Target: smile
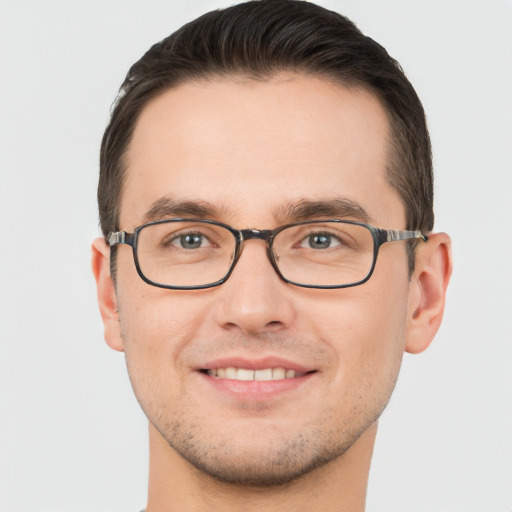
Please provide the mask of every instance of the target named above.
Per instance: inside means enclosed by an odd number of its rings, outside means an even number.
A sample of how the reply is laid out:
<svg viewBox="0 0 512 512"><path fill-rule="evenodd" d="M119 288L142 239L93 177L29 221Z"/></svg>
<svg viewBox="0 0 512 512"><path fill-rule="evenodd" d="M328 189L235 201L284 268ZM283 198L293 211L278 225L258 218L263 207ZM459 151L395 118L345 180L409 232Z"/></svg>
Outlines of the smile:
<svg viewBox="0 0 512 512"><path fill-rule="evenodd" d="M260 369L256 370L243 368L229 367L224 368L219 368L204 370L209 376L216 377L220 379L225 379L243 381L271 381L297 378L303 376L307 372L301 372L291 369L286 369L282 367Z"/></svg>
<svg viewBox="0 0 512 512"><path fill-rule="evenodd" d="M285 393L292 393L313 380L319 369L309 368L291 360L275 356L261 357L257 359L233 356L229 356L208 361L204 361L203 365L196 369L195 373L202 376L202 382L209 387L203 389L207 393L213 390L229 397L238 405L241 399L244 403L253 402L265 402ZM210 395L212 400L217 399L216 395Z"/></svg>

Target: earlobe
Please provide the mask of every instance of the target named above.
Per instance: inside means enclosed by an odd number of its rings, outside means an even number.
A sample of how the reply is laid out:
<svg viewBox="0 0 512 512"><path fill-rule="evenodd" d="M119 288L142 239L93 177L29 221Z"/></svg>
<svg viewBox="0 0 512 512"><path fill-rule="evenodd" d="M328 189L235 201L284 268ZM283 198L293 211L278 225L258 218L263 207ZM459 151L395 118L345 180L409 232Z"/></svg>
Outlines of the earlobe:
<svg viewBox="0 0 512 512"><path fill-rule="evenodd" d="M444 233L431 234L427 243L419 245L416 250L416 261L415 270L411 279L409 294L408 311L408 323L406 351L412 353L420 353L428 347L438 330L440 326L444 311L446 291L452 270L451 243L449 236Z"/></svg>
<svg viewBox="0 0 512 512"><path fill-rule="evenodd" d="M103 238L98 238L93 241L92 248L92 268L97 286L97 294L99 307L104 326L104 336L108 345L115 350L122 351L124 350L121 334L117 298L114 284L110 274L110 248Z"/></svg>

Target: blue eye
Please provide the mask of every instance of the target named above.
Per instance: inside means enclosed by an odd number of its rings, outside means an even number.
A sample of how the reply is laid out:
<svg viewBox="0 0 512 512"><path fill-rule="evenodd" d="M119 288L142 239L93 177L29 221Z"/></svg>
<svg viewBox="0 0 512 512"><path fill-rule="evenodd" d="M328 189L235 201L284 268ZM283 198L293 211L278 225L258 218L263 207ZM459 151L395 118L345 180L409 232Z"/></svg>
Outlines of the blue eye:
<svg viewBox="0 0 512 512"><path fill-rule="evenodd" d="M340 240L336 237L328 233L313 233L304 238L300 246L315 249L327 249L341 244Z"/></svg>
<svg viewBox="0 0 512 512"><path fill-rule="evenodd" d="M171 245L177 246L183 249L195 249L207 246L208 245L208 241L206 237L200 233L187 233L177 237L172 240Z"/></svg>

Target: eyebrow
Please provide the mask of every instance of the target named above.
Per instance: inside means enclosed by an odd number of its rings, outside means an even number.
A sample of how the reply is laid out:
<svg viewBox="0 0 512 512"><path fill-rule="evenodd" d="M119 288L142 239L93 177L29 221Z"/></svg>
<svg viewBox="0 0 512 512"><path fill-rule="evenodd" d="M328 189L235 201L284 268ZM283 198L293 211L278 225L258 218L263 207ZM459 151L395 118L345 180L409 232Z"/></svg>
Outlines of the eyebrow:
<svg viewBox="0 0 512 512"><path fill-rule="evenodd" d="M291 201L274 210L273 214L279 223L289 223L322 217L337 219L350 218L364 222L371 222L371 217L361 205L354 201L344 198L334 198L336 199L312 201L308 200ZM176 217L186 217L218 219L230 210L224 206L219 208L206 201L178 200L166 196L155 201L144 215L143 223L151 222Z"/></svg>
<svg viewBox="0 0 512 512"><path fill-rule="evenodd" d="M296 202L291 202L284 205L275 212L275 216L281 221L286 223L311 219L321 217L326 217L334 219L352 218L352 219L363 222L370 222L371 218L367 211L361 205L354 201L344 198L334 198L336 199L315 201L303 200Z"/></svg>
<svg viewBox="0 0 512 512"><path fill-rule="evenodd" d="M144 216L144 223L151 222L174 217L191 217L206 218L211 217L216 218L220 216L220 210L210 203L205 201L175 200L169 197L162 197L154 202Z"/></svg>

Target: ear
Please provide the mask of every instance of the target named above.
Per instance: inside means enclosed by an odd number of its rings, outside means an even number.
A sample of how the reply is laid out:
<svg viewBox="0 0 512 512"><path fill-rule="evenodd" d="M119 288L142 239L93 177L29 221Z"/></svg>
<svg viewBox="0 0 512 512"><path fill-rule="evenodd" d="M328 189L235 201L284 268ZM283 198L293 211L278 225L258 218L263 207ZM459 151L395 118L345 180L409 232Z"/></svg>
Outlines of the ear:
<svg viewBox="0 0 512 512"><path fill-rule="evenodd" d="M416 249L415 270L410 282L407 318L408 324L407 332L406 351L412 353L419 353L426 349L432 341L440 326L444 311L446 291L452 270L451 241L448 235L443 233L429 235L429 240L425 243L421 243Z"/></svg>
<svg viewBox="0 0 512 512"><path fill-rule="evenodd" d="M124 350L121 334L117 298L114 284L110 274L110 248L103 238L98 238L93 241L92 248L92 268L97 286L97 294L100 311L104 326L104 336L108 345L115 350L122 351Z"/></svg>

